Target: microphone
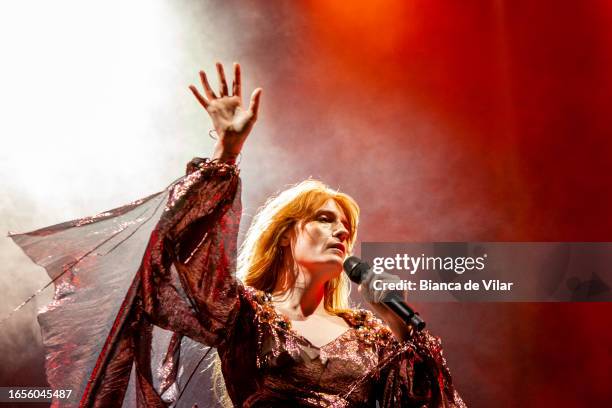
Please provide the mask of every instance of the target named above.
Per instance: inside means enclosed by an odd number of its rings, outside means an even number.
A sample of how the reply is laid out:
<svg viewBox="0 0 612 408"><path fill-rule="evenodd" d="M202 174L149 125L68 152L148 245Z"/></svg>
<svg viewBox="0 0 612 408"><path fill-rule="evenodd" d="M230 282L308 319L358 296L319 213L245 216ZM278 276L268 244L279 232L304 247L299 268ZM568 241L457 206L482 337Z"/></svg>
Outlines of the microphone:
<svg viewBox="0 0 612 408"><path fill-rule="evenodd" d="M384 296L382 300L383 304L403 320L406 324L411 325L417 331L421 331L426 325L419 315L412 310L397 293L391 291ZM370 275L374 273L371 269L370 265L357 257L351 256L344 261L343 267L350 280L358 284L365 280L371 279Z"/></svg>

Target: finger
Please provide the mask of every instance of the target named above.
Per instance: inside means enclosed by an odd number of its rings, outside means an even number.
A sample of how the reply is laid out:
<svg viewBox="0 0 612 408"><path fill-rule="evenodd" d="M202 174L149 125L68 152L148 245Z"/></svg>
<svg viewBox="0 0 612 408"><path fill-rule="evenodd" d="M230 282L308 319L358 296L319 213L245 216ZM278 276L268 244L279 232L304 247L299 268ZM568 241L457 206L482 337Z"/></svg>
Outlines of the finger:
<svg viewBox="0 0 612 408"><path fill-rule="evenodd" d="M190 85L189 88L192 92L201 105L206 109L208 108L209 102L202 96L194 85Z"/></svg>
<svg viewBox="0 0 612 408"><path fill-rule="evenodd" d="M260 101L262 90L261 88L256 88L258 89L255 89L251 96L250 102L249 109L253 116L257 117L258 112L260 104Z"/></svg>
<svg viewBox="0 0 612 408"><path fill-rule="evenodd" d="M241 102L242 102L241 86L241 71L240 66L238 63L234 63L234 79L232 89L232 94L239 97Z"/></svg>
<svg viewBox="0 0 612 408"><path fill-rule="evenodd" d="M200 71L199 73L202 85L203 85L206 95L209 100L216 99L216 96L212 90L209 83L207 79L207 77L204 71Z"/></svg>
<svg viewBox="0 0 612 408"><path fill-rule="evenodd" d="M228 87L225 76L223 67L221 63L217 62L216 67L218 72L220 84L220 95L221 97L226 96L228 96Z"/></svg>

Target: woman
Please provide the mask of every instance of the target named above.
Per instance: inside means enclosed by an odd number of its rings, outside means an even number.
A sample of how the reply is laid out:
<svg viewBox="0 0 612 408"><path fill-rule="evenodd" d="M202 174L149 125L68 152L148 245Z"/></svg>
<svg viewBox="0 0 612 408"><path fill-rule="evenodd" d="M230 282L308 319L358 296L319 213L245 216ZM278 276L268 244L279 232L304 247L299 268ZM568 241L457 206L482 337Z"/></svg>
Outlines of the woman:
<svg viewBox="0 0 612 408"><path fill-rule="evenodd" d="M309 179L270 199L255 217L240 251L237 270L243 281L234 278L237 234L240 216L240 183L235 162L256 120L262 89L255 89L247 109L242 106L240 66L236 64L231 95L221 64L217 64L220 86L219 96L212 91L204 72L200 72L204 96L193 86L189 87L211 118L218 137L212 159L194 159L187 165L187 174L162 192L109 212L12 237L34 261L46 267L56 284L56 298L40 316L47 353L47 372L52 388L76 388L82 406L125 406L132 404L149 407L180 406L182 394L192 376L185 369L190 362L187 338L215 348L230 404L241 407L368 407L465 406L453 386L437 339L425 332L415 333L380 305L371 304L386 322L387 326L367 311L348 308L348 283L342 272L342 262L350 252L356 235L359 208L351 198ZM132 280L128 282L135 255L145 253ZM81 322L87 333L70 332L68 320ZM146 248L139 247L140 236L147 236ZM152 230L146 227L151 220L158 220ZM367 295L368 286L358 288ZM63 405L78 405L74 400Z"/></svg>

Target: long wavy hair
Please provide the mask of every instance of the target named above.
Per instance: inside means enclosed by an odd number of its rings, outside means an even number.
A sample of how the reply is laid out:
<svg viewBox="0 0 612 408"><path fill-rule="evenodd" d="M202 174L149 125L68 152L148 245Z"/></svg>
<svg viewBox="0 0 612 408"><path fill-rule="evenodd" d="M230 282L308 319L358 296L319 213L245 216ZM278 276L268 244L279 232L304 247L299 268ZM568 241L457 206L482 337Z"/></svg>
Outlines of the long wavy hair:
<svg viewBox="0 0 612 408"><path fill-rule="evenodd" d="M237 262L237 275L244 284L271 294L280 287L281 292L291 289L295 281L295 276L289 274L290 268L285 267L285 259L280 241L284 234L296 227L298 223L313 220L317 210L323 206L329 199L333 199L346 216L348 224L347 253L351 252L356 239L359 214L359 207L351 197L330 188L320 181L308 179L293 186L268 199L255 215L239 251ZM349 309L350 280L343 273L325 283L324 294L324 307L330 314L338 314ZM232 406L222 377L220 360L217 355L214 366L213 389L223 406Z"/></svg>

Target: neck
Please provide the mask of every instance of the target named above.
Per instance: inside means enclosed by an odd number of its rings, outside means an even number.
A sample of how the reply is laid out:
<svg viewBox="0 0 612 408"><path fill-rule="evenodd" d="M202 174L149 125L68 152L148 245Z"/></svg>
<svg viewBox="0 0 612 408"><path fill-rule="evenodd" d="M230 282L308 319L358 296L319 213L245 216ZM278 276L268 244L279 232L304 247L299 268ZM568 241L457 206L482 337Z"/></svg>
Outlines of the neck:
<svg viewBox="0 0 612 408"><path fill-rule="evenodd" d="M273 297L277 307L287 313L292 320L301 320L313 314L327 314L324 305L324 295L325 281L317 281L311 278L313 275L298 268L294 285L290 289L283 291L280 290L275 292Z"/></svg>

